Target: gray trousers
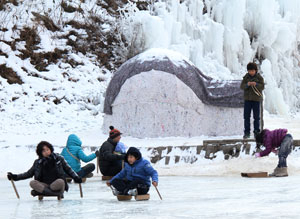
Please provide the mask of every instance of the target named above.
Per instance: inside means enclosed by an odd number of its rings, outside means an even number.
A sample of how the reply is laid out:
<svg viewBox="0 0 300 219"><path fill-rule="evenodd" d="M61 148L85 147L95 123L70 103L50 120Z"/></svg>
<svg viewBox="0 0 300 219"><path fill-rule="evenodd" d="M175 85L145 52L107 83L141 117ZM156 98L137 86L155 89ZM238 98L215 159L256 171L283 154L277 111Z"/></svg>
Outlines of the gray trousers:
<svg viewBox="0 0 300 219"><path fill-rule="evenodd" d="M61 192L63 193L65 189L65 183L63 179L57 179L49 185L45 183L35 180L30 181L30 187L34 190L40 193L44 193L43 192L46 187L48 187L53 191Z"/></svg>
<svg viewBox="0 0 300 219"><path fill-rule="evenodd" d="M287 167L287 163L286 160L288 156L291 152L293 144L293 137L289 134L287 134L284 138L279 148L278 155L279 158L278 167Z"/></svg>

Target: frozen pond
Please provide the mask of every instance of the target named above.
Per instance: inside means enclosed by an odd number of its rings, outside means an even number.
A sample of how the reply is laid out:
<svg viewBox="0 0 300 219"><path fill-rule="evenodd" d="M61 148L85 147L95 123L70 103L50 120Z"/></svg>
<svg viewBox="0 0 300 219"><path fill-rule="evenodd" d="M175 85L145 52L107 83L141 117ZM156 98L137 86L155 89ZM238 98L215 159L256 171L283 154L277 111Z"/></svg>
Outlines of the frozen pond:
<svg viewBox="0 0 300 219"><path fill-rule="evenodd" d="M166 176L160 178L159 189L164 201L160 200L153 186L150 191L151 196L149 201L136 201L118 202L104 182L100 181L99 176L91 179L82 185L84 198L80 198L79 188L77 184L71 184L69 192L65 193L65 197L61 202L52 197L39 201L30 195L29 180L15 182L21 198L17 200L11 184L8 180L2 178L0 181L0 218L32 218L36 219L45 218L119 218L217 218L299 218L300 210L299 206L300 200L300 176L292 176L284 178L265 178L257 179L243 178L238 176L234 177L186 177Z"/></svg>

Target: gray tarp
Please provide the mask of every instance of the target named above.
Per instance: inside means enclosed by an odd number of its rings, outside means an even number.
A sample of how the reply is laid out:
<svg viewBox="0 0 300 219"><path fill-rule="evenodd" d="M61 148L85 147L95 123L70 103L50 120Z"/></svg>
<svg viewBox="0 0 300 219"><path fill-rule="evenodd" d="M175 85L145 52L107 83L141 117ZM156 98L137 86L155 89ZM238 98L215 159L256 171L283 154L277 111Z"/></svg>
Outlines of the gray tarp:
<svg viewBox="0 0 300 219"><path fill-rule="evenodd" d="M122 65L114 75L110 82L106 92L104 107L104 113L111 115L112 113L112 104L119 93L121 88L127 79L136 75L142 72L147 72L153 70L163 71L174 75L193 90L193 91L202 102L206 104L215 106L237 108L243 107L243 93L240 87L241 81L216 81L211 78L206 76L196 67L183 60L185 65L177 65L171 61L168 57L161 59L155 59L151 61L140 61L134 57Z"/></svg>

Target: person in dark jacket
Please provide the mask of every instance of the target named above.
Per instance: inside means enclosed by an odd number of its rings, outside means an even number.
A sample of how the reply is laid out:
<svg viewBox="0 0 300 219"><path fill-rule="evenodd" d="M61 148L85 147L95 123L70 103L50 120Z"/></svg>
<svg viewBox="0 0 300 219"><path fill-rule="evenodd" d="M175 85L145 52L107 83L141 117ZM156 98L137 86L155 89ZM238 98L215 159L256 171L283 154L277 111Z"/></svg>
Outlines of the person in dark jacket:
<svg viewBox="0 0 300 219"><path fill-rule="evenodd" d="M279 177L288 176L287 168L287 164L286 160L288 156L292 149L293 143L293 138L291 134L288 134L288 130L286 129L278 129L271 131L267 129L265 129L256 136L256 140L257 144L260 144L265 146L265 150L255 154L256 157L261 157L269 155L272 152L278 154L279 160L278 164L274 171L270 176L274 176Z"/></svg>
<svg viewBox="0 0 300 219"><path fill-rule="evenodd" d="M30 178L34 176L34 180L30 181L30 185L33 190L31 192L32 196L40 195L53 196L59 196L63 199L63 192L68 190L68 185L65 179L65 172L73 178L76 183L81 183L83 179L76 174L66 162L62 156L53 152L54 150L53 146L49 142L43 141L37 145L36 152L39 158L34 161L33 165L27 172L20 174L14 174L8 171L7 178L10 180L18 181Z"/></svg>
<svg viewBox="0 0 300 219"><path fill-rule="evenodd" d="M88 162L91 161L96 158L96 157L99 152L97 151L88 155L85 154L82 149L82 143L78 136L74 134L70 134L68 138L66 147L63 150L61 154L74 171L81 177L83 178L88 177L92 177L95 166L92 162L82 167L80 161Z"/></svg>
<svg viewBox="0 0 300 219"><path fill-rule="evenodd" d="M134 147L130 147L126 154L125 161L125 166L123 170L115 176L109 181L107 183L108 186L112 186L114 195L140 195L147 194L151 185L150 178L151 176L152 180L152 184L157 187L158 183L158 174L156 170L152 167L149 161L142 158L142 155L138 149Z"/></svg>
<svg viewBox="0 0 300 219"><path fill-rule="evenodd" d="M125 155L123 154L115 154L114 152L117 145L121 138L121 132L113 127L114 126L110 126L109 138L104 142L100 148L99 153L99 164L100 172L105 176L114 176L121 171L122 167L122 163L117 161L124 160Z"/></svg>
<svg viewBox="0 0 300 219"><path fill-rule="evenodd" d="M260 132L260 105L263 99L262 90L263 92L264 86L264 80L262 76L257 72L258 70L257 65L254 63L250 63L247 65L247 69L248 73L244 76L240 86L243 91L244 89L244 134L243 138L245 139L250 138L250 123L251 111L253 111L254 123L254 136Z"/></svg>

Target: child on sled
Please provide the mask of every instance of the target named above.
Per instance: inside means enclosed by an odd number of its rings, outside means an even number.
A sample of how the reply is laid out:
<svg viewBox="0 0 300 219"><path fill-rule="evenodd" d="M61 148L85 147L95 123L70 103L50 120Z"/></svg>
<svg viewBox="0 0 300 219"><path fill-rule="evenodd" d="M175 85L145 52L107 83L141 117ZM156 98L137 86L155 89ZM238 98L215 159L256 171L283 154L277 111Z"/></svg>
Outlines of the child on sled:
<svg viewBox="0 0 300 219"><path fill-rule="evenodd" d="M114 195L140 195L147 194L151 185L150 180L150 176L152 179L152 184L157 187L158 183L158 174L156 170L151 166L150 162L141 157L143 156L138 149L134 147L130 147L127 152L125 158L125 168L109 181L107 183L108 186L112 186Z"/></svg>

